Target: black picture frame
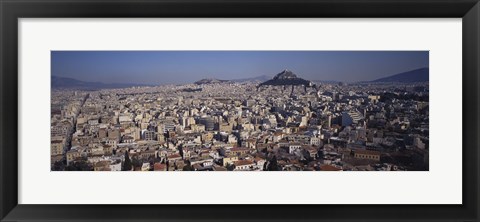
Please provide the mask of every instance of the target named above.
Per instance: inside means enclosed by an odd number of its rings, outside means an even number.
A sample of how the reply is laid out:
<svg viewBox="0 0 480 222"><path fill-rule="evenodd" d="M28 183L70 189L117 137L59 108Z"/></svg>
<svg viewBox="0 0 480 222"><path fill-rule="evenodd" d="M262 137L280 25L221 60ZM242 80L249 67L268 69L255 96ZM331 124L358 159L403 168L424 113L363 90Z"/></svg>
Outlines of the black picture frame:
<svg viewBox="0 0 480 222"><path fill-rule="evenodd" d="M1 221L156 221L261 221L265 220L280 221L453 221L479 221L479 214L479 138L479 101L480 5L477 0L280 0L141 0L96 1L90 0L0 0L1 29L0 122L0 215ZM85 17L89 18L158 17L210 17L214 18L241 17L275 18L282 17L301 17L398 18L438 18L451 17L462 18L463 70L462 78L463 138L463 204L459 205L28 205L18 204L18 156L17 152L18 140L18 24L18 18L64 18Z"/></svg>

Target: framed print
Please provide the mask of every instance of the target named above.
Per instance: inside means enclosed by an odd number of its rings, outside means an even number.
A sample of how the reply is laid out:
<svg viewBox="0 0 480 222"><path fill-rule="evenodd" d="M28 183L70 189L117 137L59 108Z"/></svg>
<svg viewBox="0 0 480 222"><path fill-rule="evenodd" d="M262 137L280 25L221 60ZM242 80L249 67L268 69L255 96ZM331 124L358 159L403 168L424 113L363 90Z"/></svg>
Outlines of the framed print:
<svg viewBox="0 0 480 222"><path fill-rule="evenodd" d="M478 160L479 1L331 1L327 0L299 1L282 0L264 1L100 1L78 0L52 1L1 1L1 81L0 144L1 160L0 213L2 221L40 221L153 220L166 221L189 220L361 221L368 220L405 221L478 221L479 210Z"/></svg>

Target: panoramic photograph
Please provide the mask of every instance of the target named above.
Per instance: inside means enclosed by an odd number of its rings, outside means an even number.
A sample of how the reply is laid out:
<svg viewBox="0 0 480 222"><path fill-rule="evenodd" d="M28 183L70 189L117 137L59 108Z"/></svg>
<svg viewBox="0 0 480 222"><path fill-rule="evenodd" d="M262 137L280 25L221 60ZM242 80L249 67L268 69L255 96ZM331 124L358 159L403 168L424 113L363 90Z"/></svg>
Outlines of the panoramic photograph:
<svg viewBox="0 0 480 222"><path fill-rule="evenodd" d="M51 51L51 139L50 162L51 171L429 171L429 51Z"/></svg>

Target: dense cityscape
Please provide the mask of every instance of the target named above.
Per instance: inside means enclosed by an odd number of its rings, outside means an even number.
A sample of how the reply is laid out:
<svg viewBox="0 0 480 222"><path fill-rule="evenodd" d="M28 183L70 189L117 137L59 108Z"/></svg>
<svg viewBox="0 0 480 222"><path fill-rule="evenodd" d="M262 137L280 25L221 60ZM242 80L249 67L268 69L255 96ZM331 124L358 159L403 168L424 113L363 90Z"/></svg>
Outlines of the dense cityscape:
<svg viewBox="0 0 480 222"><path fill-rule="evenodd" d="M266 82L252 81L235 82L212 79L204 79L195 83L89 90L62 88L51 89L51 171L423 171L429 170L429 125L428 82L363 82L353 83L308 81L301 78L289 70L284 70Z"/></svg>

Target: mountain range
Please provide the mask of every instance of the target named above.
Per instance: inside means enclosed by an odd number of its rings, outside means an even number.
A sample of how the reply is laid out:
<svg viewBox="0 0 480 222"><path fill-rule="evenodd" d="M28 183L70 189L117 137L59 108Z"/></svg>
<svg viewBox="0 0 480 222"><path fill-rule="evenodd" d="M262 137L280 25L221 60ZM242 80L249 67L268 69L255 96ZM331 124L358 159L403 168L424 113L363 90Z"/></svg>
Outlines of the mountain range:
<svg viewBox="0 0 480 222"><path fill-rule="evenodd" d="M236 83L251 82L263 82L268 80L272 78L271 77L266 75L263 75L254 77L238 79L226 80L222 80L214 78L210 78L202 79L198 81L194 82L194 83L198 85L205 84L210 84L227 83L238 82Z"/></svg>
<svg viewBox="0 0 480 222"><path fill-rule="evenodd" d="M64 77L55 76L51 76L51 87L56 89L63 88L74 89L89 90L106 89L121 88L125 88L139 86L149 86L151 85L143 84L139 84L117 83L111 83L93 82L81 81L76 79Z"/></svg>
<svg viewBox="0 0 480 222"><path fill-rule="evenodd" d="M261 82L260 86L265 85L302 85L309 86L310 81L300 78L291 71L286 69L276 75L272 78L267 75L263 75L255 77L229 80L223 80L212 78L199 80L194 83L198 85L205 84L240 82ZM81 81L76 79L56 76L51 76L51 88L62 88L90 90L120 88L124 88L140 86L151 86L153 85L128 83L109 83L95 82ZM361 83L376 83L399 82L403 83L424 82L429 82L429 68L425 67L381 78L371 81L365 81ZM313 82L334 83L337 81L327 81L317 80Z"/></svg>
<svg viewBox="0 0 480 222"><path fill-rule="evenodd" d="M429 68L425 67L426 68L421 68L393 75L387 77L381 78L371 81L370 82L378 83L383 82L399 82L403 83L424 82L428 82L429 80Z"/></svg>
<svg viewBox="0 0 480 222"><path fill-rule="evenodd" d="M194 82L194 83L198 85L207 84L212 84L225 83L232 82L229 80L223 80L212 78L208 78L206 79L202 79L198 81Z"/></svg>
<svg viewBox="0 0 480 222"><path fill-rule="evenodd" d="M231 81L236 82L262 82L270 80L273 77L266 75L260 75L262 76L252 77L250 78L236 79L231 80Z"/></svg>

